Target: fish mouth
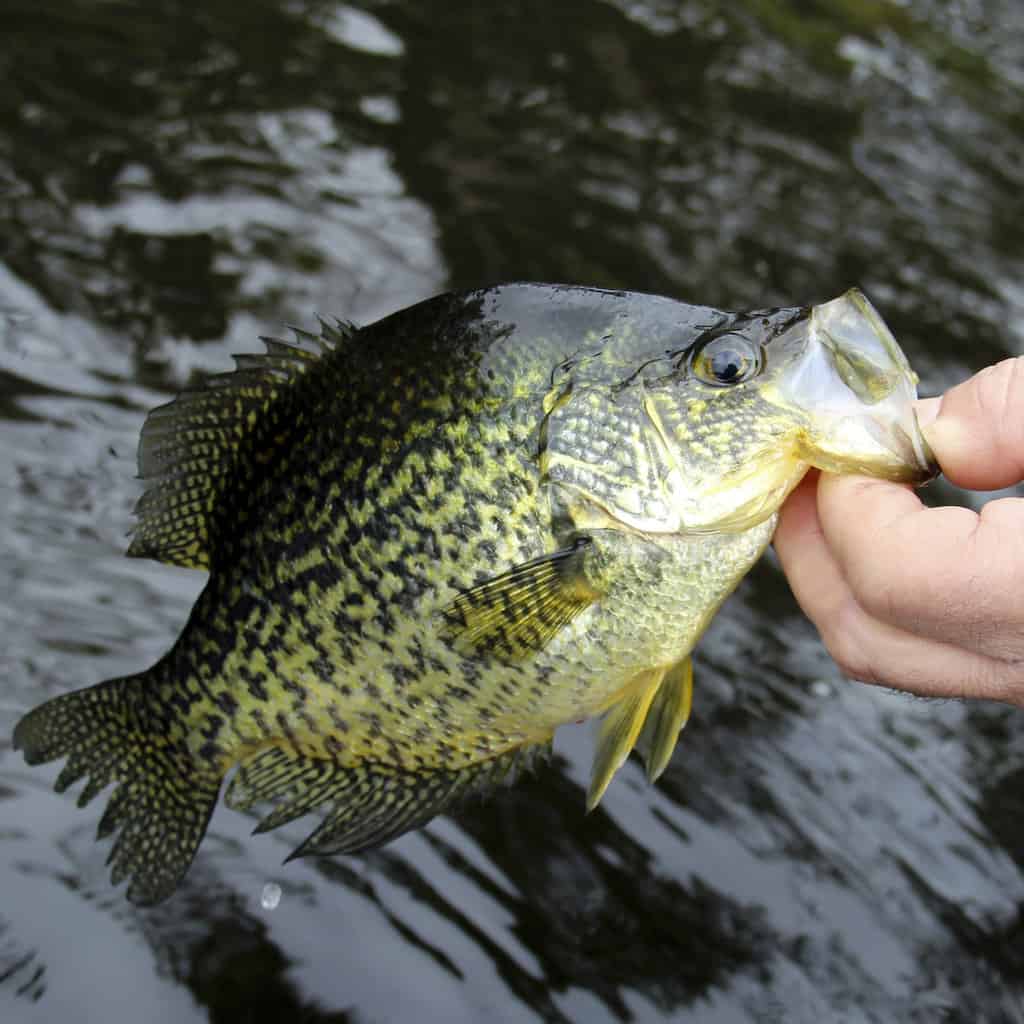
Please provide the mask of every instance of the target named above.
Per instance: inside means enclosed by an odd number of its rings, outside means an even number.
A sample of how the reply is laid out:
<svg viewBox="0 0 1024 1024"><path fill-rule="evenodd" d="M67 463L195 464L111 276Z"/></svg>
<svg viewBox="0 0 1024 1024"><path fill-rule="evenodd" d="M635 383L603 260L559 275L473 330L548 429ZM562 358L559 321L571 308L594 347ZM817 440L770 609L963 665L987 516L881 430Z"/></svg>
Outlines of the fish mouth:
<svg viewBox="0 0 1024 1024"><path fill-rule="evenodd" d="M920 428L916 411L911 407L903 420L886 422L871 418L865 419L864 426L868 434L873 435L880 449L887 452L898 464L895 470L900 480L917 484L922 484L935 478L940 472L938 463Z"/></svg>
<svg viewBox="0 0 1024 1024"><path fill-rule="evenodd" d="M898 419L868 415L845 416L834 420L827 432L806 437L800 447L802 456L815 468L834 473L858 473L902 483L921 485L935 478L941 470L920 429L913 409L908 407L904 416Z"/></svg>
<svg viewBox="0 0 1024 1024"><path fill-rule="evenodd" d="M937 476L939 465L922 433L914 407L918 379L882 318L863 294L853 288L839 298L812 308L806 332L806 345L780 389L783 396L806 413L806 431L800 445L802 457L817 468L836 473L859 473L899 482L921 485Z"/></svg>
<svg viewBox="0 0 1024 1024"><path fill-rule="evenodd" d="M934 479L942 472L937 459L921 429L916 409L911 409L913 427L908 432L898 425L894 430L894 437L904 442L912 453L923 476L922 484Z"/></svg>

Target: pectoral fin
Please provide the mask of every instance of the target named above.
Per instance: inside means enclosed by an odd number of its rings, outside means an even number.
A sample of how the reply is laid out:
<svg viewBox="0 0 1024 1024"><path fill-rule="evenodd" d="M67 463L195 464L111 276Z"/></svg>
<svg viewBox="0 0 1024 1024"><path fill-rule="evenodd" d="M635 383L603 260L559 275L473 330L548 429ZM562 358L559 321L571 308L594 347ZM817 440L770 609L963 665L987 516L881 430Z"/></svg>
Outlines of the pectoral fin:
<svg viewBox="0 0 1024 1024"><path fill-rule="evenodd" d="M693 673L691 656L688 656L667 671L652 701L640 736L639 745L643 752L647 777L650 782L656 781L666 768L676 745L679 734L689 718L692 702Z"/></svg>
<svg viewBox="0 0 1024 1024"><path fill-rule="evenodd" d="M442 633L462 654L488 654L507 660L519 660L544 648L556 633L601 595L587 580L584 570L584 560L589 541L580 538L572 547L529 561L463 593L442 611Z"/></svg>
<svg viewBox="0 0 1024 1024"><path fill-rule="evenodd" d="M629 688L625 696L607 711L602 721L595 751L590 785L587 798L587 811L593 810L600 801L613 776L625 761L636 742L662 678L663 670L657 669L641 673Z"/></svg>

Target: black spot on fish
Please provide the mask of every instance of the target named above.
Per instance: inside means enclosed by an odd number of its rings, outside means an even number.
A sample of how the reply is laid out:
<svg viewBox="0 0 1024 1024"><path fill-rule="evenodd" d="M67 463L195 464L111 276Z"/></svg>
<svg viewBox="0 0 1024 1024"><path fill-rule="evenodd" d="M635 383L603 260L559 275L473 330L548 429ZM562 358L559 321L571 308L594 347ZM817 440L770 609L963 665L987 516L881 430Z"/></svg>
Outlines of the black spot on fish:
<svg viewBox="0 0 1024 1024"><path fill-rule="evenodd" d="M187 715L193 703L201 699L199 694L194 695L182 689L169 694L166 699L168 708L172 709L182 716Z"/></svg>
<svg viewBox="0 0 1024 1024"><path fill-rule="evenodd" d="M300 684L287 678L281 680L282 688L295 696L297 704L304 703L307 699L308 695L306 689Z"/></svg>
<svg viewBox="0 0 1024 1024"><path fill-rule="evenodd" d="M263 679L257 675L244 668L239 668L238 673L239 676L245 684L249 694L255 699L265 702L270 698L265 686Z"/></svg>
<svg viewBox="0 0 1024 1024"><path fill-rule="evenodd" d="M394 686L397 691L401 691L411 682L416 678L415 674L403 665L398 663L389 665L387 670L393 680Z"/></svg>
<svg viewBox="0 0 1024 1024"><path fill-rule="evenodd" d="M282 734L291 742L295 744L295 735L288 717L284 711L279 711L275 717L275 721Z"/></svg>
<svg viewBox="0 0 1024 1024"><path fill-rule="evenodd" d="M297 714L310 734L315 735L319 735L321 731L319 725L313 717L305 709L298 709Z"/></svg>
<svg viewBox="0 0 1024 1024"><path fill-rule="evenodd" d="M217 715L207 715L199 729L200 734L209 742L215 741L219 735L224 725L224 719Z"/></svg>
<svg viewBox="0 0 1024 1024"><path fill-rule="evenodd" d="M231 693L225 690L221 690L214 698L216 705L228 716L234 716L238 711L239 706L237 701Z"/></svg>
<svg viewBox="0 0 1024 1024"><path fill-rule="evenodd" d="M333 662L325 655L321 655L314 660L311 664L312 669L319 679L323 681L328 681L333 677L334 667Z"/></svg>
<svg viewBox="0 0 1024 1024"><path fill-rule="evenodd" d="M209 739L201 745L199 752L199 758L204 761L213 762L219 758L220 750L219 745Z"/></svg>
<svg viewBox="0 0 1024 1024"><path fill-rule="evenodd" d="M253 613L260 609L262 604L259 598L247 592L242 592L238 598L230 609L230 615L237 621L248 622Z"/></svg>
<svg viewBox="0 0 1024 1024"><path fill-rule="evenodd" d="M347 733L350 729L347 721L341 717L340 713L337 707L332 703L327 706L327 712L333 727L338 731L342 733Z"/></svg>
<svg viewBox="0 0 1024 1024"><path fill-rule="evenodd" d="M427 666L421 643L417 640L411 644L408 652L413 661L415 668L415 674L418 679L427 673Z"/></svg>

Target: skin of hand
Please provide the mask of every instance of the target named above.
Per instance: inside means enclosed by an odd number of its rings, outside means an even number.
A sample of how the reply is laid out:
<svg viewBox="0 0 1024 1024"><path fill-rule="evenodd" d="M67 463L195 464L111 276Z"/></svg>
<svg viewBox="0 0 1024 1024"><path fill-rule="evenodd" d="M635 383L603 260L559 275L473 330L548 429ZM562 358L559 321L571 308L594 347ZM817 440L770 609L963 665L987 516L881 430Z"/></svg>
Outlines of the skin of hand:
<svg viewBox="0 0 1024 1024"><path fill-rule="evenodd" d="M979 513L960 507L926 508L911 488L878 480L813 472L785 502L774 540L775 547L798 603L818 629L829 652L845 675L924 696L993 699L1024 706L1024 498L991 499ZM917 403L918 419L945 476L956 485L973 490L995 490L1024 481L1024 361L1024 357L999 362L938 397Z"/></svg>

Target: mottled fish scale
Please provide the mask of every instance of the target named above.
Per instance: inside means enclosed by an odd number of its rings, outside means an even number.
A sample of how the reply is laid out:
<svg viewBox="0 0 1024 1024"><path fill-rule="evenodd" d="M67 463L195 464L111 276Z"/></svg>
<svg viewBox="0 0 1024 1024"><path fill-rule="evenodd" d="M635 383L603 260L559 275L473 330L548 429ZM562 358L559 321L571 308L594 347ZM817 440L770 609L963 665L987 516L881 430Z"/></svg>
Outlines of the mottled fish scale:
<svg viewBox="0 0 1024 1024"><path fill-rule="evenodd" d="M139 468L147 484L130 553L209 570L209 579L174 647L151 670L57 698L24 716L13 737L31 763L65 757L59 789L82 782L81 803L116 784L98 831L113 835L112 878L130 878L129 897L148 904L170 895L193 858L225 777L231 773L226 802L239 810L268 805L257 831L275 828L316 809L325 816L293 855L354 851L401 835L458 801L515 776L547 751L560 724L605 713L588 802L594 804L638 740L652 778L663 772L691 708L691 649L721 603L769 542L778 505L806 469L816 417L786 392L789 369L813 343L813 312L798 308L739 316L650 296L555 286L512 285L429 300L362 329L322 320L320 333L265 340L265 354L238 357L236 369L154 411L143 430ZM872 402L891 405L910 368L884 369L854 353L836 363L845 381L870 367ZM765 370L729 381L713 377L715 365ZM921 471L898 459L886 472L901 480ZM838 300L842 328L859 299Z"/></svg>

